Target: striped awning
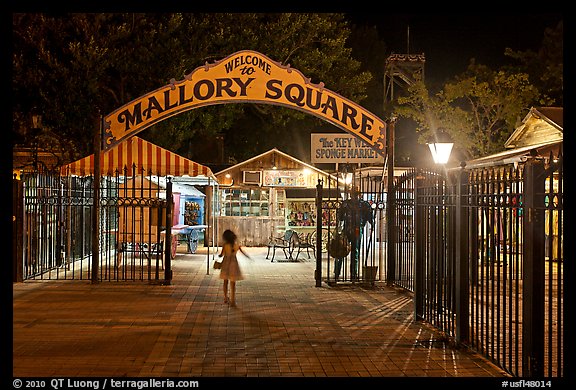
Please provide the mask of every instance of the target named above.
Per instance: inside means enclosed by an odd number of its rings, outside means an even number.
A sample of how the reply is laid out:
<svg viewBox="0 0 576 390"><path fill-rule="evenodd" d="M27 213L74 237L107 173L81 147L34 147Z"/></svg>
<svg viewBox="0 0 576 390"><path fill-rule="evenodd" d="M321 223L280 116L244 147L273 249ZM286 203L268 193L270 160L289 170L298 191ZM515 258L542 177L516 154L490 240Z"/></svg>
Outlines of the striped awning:
<svg viewBox="0 0 576 390"><path fill-rule="evenodd" d="M134 136L115 147L103 153L101 157L101 175L106 176L113 176L117 174L123 176L145 175L170 176L212 176L213 174L209 168L135 136ZM94 174L94 154L93 154L62 167L62 174L85 176Z"/></svg>

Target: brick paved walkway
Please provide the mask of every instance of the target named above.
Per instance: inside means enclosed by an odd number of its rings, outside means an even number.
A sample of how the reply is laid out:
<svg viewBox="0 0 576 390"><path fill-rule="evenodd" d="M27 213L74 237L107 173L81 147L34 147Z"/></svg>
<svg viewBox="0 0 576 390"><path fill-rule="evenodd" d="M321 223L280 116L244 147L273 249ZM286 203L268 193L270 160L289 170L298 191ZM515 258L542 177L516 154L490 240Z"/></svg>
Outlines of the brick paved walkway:
<svg viewBox="0 0 576 390"><path fill-rule="evenodd" d="M13 377L286 377L508 377L505 373L478 354L450 347L429 325L414 321L411 296L400 290L383 286L367 287L342 285L315 287L314 262L272 263L265 259L266 248L247 248L253 259L241 258L240 262L247 279L238 283L237 308L224 304L218 271L213 270L207 275L206 252L193 255L179 254L173 262L174 278L170 286L144 282L103 282L95 285L87 281L35 281L13 284Z"/></svg>

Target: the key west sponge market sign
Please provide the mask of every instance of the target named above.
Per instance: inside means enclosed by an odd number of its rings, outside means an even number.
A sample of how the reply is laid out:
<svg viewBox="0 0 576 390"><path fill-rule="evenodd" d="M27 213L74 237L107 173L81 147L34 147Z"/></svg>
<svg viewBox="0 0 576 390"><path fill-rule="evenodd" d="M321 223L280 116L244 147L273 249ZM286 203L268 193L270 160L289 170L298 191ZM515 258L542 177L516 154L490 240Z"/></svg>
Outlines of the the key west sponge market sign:
<svg viewBox="0 0 576 390"><path fill-rule="evenodd" d="M154 124L186 110L217 104L249 102L278 105L301 110L321 118L360 138L382 155L385 155L385 140L386 124L376 116L355 103L325 88L323 83L314 84L299 71L283 65L255 51L244 50L235 53L222 60L198 68L179 81L171 80L170 84L138 98L116 110L104 118L103 126L105 133L102 140L102 150L107 150Z"/></svg>

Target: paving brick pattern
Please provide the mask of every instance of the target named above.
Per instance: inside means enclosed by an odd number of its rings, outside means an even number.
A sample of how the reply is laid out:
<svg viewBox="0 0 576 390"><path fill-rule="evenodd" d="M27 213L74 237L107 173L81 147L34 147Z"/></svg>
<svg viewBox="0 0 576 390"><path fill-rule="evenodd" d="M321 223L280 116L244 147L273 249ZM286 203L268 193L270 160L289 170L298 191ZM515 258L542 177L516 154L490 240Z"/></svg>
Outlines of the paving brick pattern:
<svg viewBox="0 0 576 390"><path fill-rule="evenodd" d="M178 254L172 263L174 276L171 285L138 281L91 283L85 280L67 281L35 281L13 284L13 377L355 377L481 377L506 378L507 374L480 355L464 349L455 348L427 324L414 320L411 295L399 289L382 286L343 285L315 287L313 261L289 262L271 262L265 259L266 248L247 248L253 259L239 258L246 279L237 283L237 304L234 308L223 302L222 283L216 270L207 271L207 250L202 247L196 255Z"/></svg>

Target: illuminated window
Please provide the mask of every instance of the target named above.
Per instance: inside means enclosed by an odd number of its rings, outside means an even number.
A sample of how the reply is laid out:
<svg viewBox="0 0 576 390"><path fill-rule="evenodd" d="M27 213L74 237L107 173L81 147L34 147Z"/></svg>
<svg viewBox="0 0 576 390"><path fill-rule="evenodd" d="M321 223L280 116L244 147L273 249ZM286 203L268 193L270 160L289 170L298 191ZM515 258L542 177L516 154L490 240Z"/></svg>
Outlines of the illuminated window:
<svg viewBox="0 0 576 390"><path fill-rule="evenodd" d="M245 190L233 189L224 189L222 193L222 216L237 216L241 217L258 216L269 216L269 194L268 190L254 189Z"/></svg>

